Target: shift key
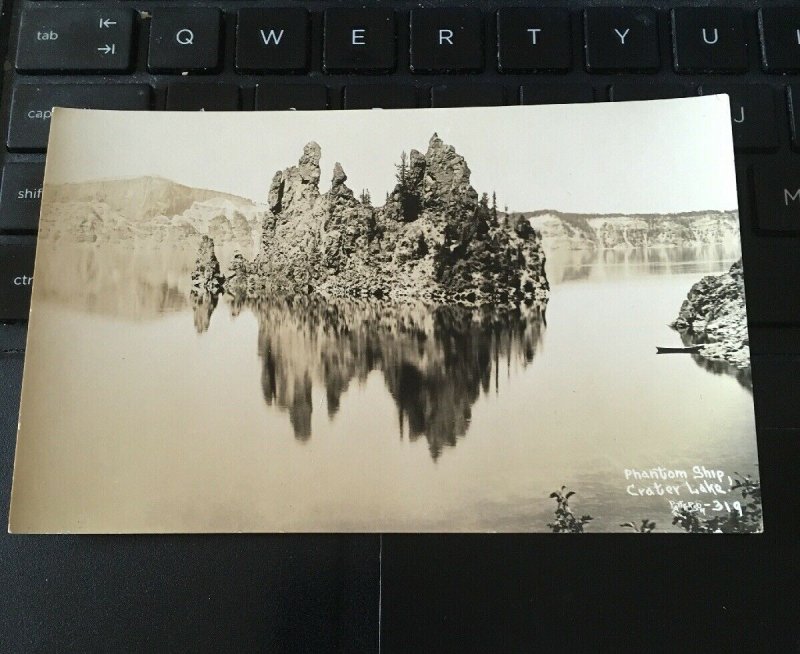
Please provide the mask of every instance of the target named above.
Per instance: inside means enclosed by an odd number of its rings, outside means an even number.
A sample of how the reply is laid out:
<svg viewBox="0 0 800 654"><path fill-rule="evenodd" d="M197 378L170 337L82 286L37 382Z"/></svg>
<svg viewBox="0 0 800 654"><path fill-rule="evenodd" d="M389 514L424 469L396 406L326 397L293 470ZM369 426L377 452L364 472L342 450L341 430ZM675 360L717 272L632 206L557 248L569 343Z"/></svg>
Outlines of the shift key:
<svg viewBox="0 0 800 654"><path fill-rule="evenodd" d="M11 232L33 232L37 229L40 211L44 170L44 163L23 163L11 162L6 164L0 184L0 231Z"/></svg>
<svg viewBox="0 0 800 654"><path fill-rule="evenodd" d="M151 88L147 85L124 84L80 85L55 84L46 85L20 84L14 88L12 96L9 126L7 138L7 146L10 151L44 151L47 147L50 119L54 107L114 110L145 110L150 108Z"/></svg>
<svg viewBox="0 0 800 654"><path fill-rule="evenodd" d="M0 321L24 320L28 318L33 277L35 250L35 244L0 244Z"/></svg>

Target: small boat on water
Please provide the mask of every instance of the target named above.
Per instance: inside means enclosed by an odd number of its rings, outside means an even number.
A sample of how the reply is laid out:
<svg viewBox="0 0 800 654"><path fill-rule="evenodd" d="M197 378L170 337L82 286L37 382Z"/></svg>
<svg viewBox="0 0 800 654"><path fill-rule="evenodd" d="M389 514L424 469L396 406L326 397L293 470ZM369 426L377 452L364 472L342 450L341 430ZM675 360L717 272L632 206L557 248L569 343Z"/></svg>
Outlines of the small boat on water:
<svg viewBox="0 0 800 654"><path fill-rule="evenodd" d="M697 353L701 351L703 346L701 345L694 345L696 346L678 347L657 347L657 354L682 353Z"/></svg>

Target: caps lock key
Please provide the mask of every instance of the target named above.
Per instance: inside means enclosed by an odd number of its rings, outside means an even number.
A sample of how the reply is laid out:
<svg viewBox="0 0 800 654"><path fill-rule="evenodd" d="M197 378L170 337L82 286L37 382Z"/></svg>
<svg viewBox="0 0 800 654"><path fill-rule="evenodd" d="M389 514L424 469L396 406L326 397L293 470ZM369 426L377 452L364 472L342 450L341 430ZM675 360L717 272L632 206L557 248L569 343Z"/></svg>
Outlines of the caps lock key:
<svg viewBox="0 0 800 654"><path fill-rule="evenodd" d="M126 71L130 68L133 25L133 10L110 8L37 8L24 9L20 24L16 60L16 69L22 72L61 72L65 71L96 72Z"/></svg>

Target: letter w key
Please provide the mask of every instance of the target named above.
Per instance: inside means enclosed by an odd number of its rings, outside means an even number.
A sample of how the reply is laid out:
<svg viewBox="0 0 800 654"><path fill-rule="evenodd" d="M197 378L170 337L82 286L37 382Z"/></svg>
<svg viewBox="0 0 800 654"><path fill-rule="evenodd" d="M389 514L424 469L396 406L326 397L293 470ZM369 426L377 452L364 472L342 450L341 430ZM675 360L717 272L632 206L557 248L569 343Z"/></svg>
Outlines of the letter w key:
<svg viewBox="0 0 800 654"><path fill-rule="evenodd" d="M261 35L264 45L269 45L272 43L278 46L283 37L285 30L281 29L276 35L275 29L270 29L269 32L263 30L259 30Z"/></svg>
<svg viewBox="0 0 800 654"><path fill-rule="evenodd" d="M308 31L309 27L308 12L300 8L281 8L279 9L242 9L238 11L237 32L236 61L236 69L243 72L305 72L308 67Z"/></svg>

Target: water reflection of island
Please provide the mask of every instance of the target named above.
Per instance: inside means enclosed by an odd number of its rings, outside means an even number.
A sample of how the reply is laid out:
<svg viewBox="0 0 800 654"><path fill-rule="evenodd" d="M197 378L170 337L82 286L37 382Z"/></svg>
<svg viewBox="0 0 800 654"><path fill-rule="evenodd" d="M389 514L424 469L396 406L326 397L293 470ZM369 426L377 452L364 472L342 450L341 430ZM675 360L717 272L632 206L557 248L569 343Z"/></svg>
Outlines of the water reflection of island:
<svg viewBox="0 0 800 654"><path fill-rule="evenodd" d="M752 372L750 367L743 368L739 368L727 362L723 361L709 359L698 354L691 354L690 356L699 367L715 375L729 375L734 377L739 383L743 387L752 393L753 391ZM701 336L685 332L680 334L682 343L686 346L691 346L710 342Z"/></svg>
<svg viewBox="0 0 800 654"><path fill-rule="evenodd" d="M228 299L234 316L246 308L255 314L259 322L258 350L262 365L261 385L266 404L287 410L297 440L305 441L311 437L312 389L316 383L325 389L328 417L333 418L339 410L341 399L352 381L364 382L371 371L380 371L397 408L400 432L414 441L424 436L435 460L446 446L453 446L469 429L472 407L482 392L490 392L501 367L511 370L512 363L524 366L532 361L546 325L542 308L527 309L524 313L469 309L458 306L397 305L367 301L331 300L313 296L270 297L257 302ZM212 296L193 294L194 322L198 332L207 329L216 304Z"/></svg>

